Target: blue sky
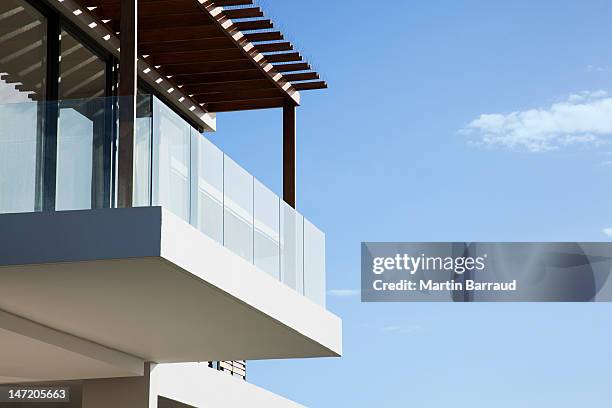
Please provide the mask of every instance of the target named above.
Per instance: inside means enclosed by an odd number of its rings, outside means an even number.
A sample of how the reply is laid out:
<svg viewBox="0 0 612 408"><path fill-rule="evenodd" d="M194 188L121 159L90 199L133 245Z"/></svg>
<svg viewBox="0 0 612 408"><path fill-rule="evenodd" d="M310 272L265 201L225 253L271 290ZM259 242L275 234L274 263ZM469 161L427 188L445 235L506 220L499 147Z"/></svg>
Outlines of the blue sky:
<svg viewBox="0 0 612 408"><path fill-rule="evenodd" d="M612 1L380 1L266 0L261 5L331 84L328 91L303 92L303 106L298 109L298 210L327 233L328 308L344 320L344 357L337 359L249 362L249 381L312 407L431 407L451 406L492 407L609 407L612 378L612 304L362 304L354 293L359 286L360 241L587 241L610 240L604 229L612 227L612 98ZM281 192L281 112L272 110L219 115L219 131L210 138L265 184Z"/></svg>

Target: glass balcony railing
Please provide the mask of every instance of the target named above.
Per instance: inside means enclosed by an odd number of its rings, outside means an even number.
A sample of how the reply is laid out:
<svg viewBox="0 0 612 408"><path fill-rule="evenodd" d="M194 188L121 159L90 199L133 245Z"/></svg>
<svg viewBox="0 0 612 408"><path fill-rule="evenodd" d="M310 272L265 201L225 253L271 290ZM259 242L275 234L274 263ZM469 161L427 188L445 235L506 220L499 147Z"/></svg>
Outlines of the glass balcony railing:
<svg viewBox="0 0 612 408"><path fill-rule="evenodd" d="M156 97L141 94L138 98L134 153L134 179L133 206L162 206L236 254L285 284L323 306L325 302L325 237L323 233L235 162ZM114 170L116 166L112 152L115 118L109 111L114 111L117 101L108 97L79 101L63 101L58 104L30 102L0 105L0 213L15 212L100 208L112 206ZM56 147L49 149L48 138L43 137L49 119L49 110L58 114ZM54 183L49 183L49 168L55 173ZM54 184L51 194L47 184ZM48 200L54 204L49 209Z"/></svg>

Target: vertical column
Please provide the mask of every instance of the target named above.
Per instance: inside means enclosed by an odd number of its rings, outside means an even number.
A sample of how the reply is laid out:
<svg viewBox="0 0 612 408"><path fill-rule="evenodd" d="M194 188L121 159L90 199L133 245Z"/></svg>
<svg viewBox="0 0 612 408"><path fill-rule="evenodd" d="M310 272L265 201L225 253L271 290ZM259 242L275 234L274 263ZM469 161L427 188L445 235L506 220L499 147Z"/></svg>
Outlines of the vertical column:
<svg viewBox="0 0 612 408"><path fill-rule="evenodd" d="M36 206L37 210L50 211L55 211L56 189L58 121L59 117L59 102L60 50L60 25L56 19L48 19L47 26L47 65L45 98L38 104L44 108L39 110L40 114L44 112L44 122L38 133L39 140L37 144L39 149L38 166L38 178Z"/></svg>
<svg viewBox="0 0 612 408"><path fill-rule="evenodd" d="M136 109L137 75L137 0L121 0L120 39L119 86L118 92L119 100L119 143L118 166L118 188L117 207L132 207L133 183L134 136Z"/></svg>
<svg viewBox="0 0 612 408"><path fill-rule="evenodd" d="M285 202L295 209L296 205L296 106L288 102L283 106L283 198Z"/></svg>
<svg viewBox="0 0 612 408"><path fill-rule="evenodd" d="M145 363L143 376L119 378L95 379L83 380L82 387L82 408L157 408L157 398L155 386L151 379L151 372L156 365L152 363Z"/></svg>

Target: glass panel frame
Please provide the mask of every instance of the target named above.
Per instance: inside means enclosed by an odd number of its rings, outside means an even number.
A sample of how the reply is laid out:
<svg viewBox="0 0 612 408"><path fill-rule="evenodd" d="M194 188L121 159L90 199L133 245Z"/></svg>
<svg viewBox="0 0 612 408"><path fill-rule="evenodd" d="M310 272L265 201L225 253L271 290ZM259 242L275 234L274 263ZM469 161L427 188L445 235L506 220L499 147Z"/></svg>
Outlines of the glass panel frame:
<svg viewBox="0 0 612 408"><path fill-rule="evenodd" d="M304 250L303 231L304 219L302 215L289 205L281 200L281 264L282 268L281 272L281 281L301 294L304 294Z"/></svg>
<svg viewBox="0 0 612 408"><path fill-rule="evenodd" d="M275 278L280 280L280 199L270 190L259 181L254 178L254 201L254 264Z"/></svg>
<svg viewBox="0 0 612 408"><path fill-rule="evenodd" d="M192 195L191 224L223 246L224 238L224 155L222 151L197 131L192 128L192 176Z"/></svg>
<svg viewBox="0 0 612 408"><path fill-rule="evenodd" d="M326 279L325 236L323 232L306 219L304 219L304 295L325 308L326 296Z"/></svg>
<svg viewBox="0 0 612 408"><path fill-rule="evenodd" d="M113 107L112 98L106 98L109 90L109 62L108 58L90 48L88 41L84 41L81 35L62 25L59 38L58 105L55 163L55 210L72 210L109 207L111 199L111 177L113 117L112 112ZM53 135L47 135L47 139L52 143Z"/></svg>
<svg viewBox="0 0 612 408"><path fill-rule="evenodd" d="M153 205L159 205L165 207L184 220L190 223L191 202L191 126L170 108L154 96L153 101L153 154L152 201Z"/></svg>
<svg viewBox="0 0 612 408"><path fill-rule="evenodd" d="M224 245L233 252L249 262L253 263L254 220L253 215L253 192L254 178L247 172L229 157L224 156Z"/></svg>

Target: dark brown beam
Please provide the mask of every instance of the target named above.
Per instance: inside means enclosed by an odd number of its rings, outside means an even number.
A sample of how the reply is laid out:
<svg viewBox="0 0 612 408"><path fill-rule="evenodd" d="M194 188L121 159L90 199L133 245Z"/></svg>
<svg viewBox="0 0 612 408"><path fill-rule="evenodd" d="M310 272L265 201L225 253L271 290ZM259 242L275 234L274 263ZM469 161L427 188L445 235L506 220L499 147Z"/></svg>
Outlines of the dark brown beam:
<svg viewBox="0 0 612 408"><path fill-rule="evenodd" d="M234 24L238 30L243 31L251 30L268 29L273 28L273 23L269 20L255 20L253 21L247 21L235 22Z"/></svg>
<svg viewBox="0 0 612 408"><path fill-rule="evenodd" d="M317 81L313 82L293 82L292 84L295 89L299 91L306 90L325 89L328 87L326 82L324 81Z"/></svg>
<svg viewBox="0 0 612 408"><path fill-rule="evenodd" d="M252 42L271 41L279 41L284 39L283 33L276 31L272 31L270 32L265 32L245 33L244 35L248 41Z"/></svg>
<svg viewBox="0 0 612 408"><path fill-rule="evenodd" d="M192 10L185 12L181 12L171 8L168 13L147 15L140 14L139 19L139 29L152 29L162 27L188 27L214 25L214 23L211 19L199 12ZM97 8L91 12L102 20L112 20L106 23L114 32L120 32L120 27L119 22L120 16L118 6L109 7L108 5Z"/></svg>
<svg viewBox="0 0 612 408"><path fill-rule="evenodd" d="M283 62L294 62L300 61L302 60L302 56L297 52L294 52L290 53L268 54L264 55L264 56L268 62L272 63Z"/></svg>
<svg viewBox="0 0 612 408"><path fill-rule="evenodd" d="M254 62L254 66L258 68L269 81L272 86L276 87L286 94L286 96L297 104L299 104L299 97L294 93L292 88L285 89L286 82L279 80L279 79L274 70L270 70L269 66L265 60L257 61L253 59L255 48L246 50L245 46L248 40L244 37L237 39L234 36L240 32L234 24L224 29L228 33L228 38L234 42L236 46L240 48L248 58ZM214 8L209 4L205 5L201 3L209 15L215 22L217 24L222 27L222 14L214 17Z"/></svg>
<svg viewBox="0 0 612 408"><path fill-rule="evenodd" d="M102 19L110 19L120 21L120 12L119 5L100 5L92 12L96 15Z"/></svg>
<svg viewBox="0 0 612 408"><path fill-rule="evenodd" d="M153 65L158 65L178 63L205 62L213 62L234 60L244 58L244 54L238 49L234 48L235 49L217 50L189 51L187 52L176 52L160 53L149 56L147 60Z"/></svg>
<svg viewBox="0 0 612 408"><path fill-rule="evenodd" d="M139 2L138 11L141 16L162 16L170 14L197 13L196 14L202 13L200 8L197 1L156 0L152 2ZM96 14L107 16L106 18L113 18L117 19L120 17L121 3L109 3L101 6L96 9Z"/></svg>
<svg viewBox="0 0 612 408"><path fill-rule="evenodd" d="M252 0L214 0L213 3L217 6L225 7L228 6L249 5L253 4L252 3Z"/></svg>
<svg viewBox="0 0 612 408"><path fill-rule="evenodd" d="M246 59L240 59L240 60L213 62L206 62L190 63L165 65L161 67L161 71L166 75L194 74L207 73L238 71L248 70L248 69L253 68L253 63Z"/></svg>
<svg viewBox="0 0 612 408"><path fill-rule="evenodd" d="M79 1L83 6L88 7L92 7L96 6L113 4L117 4L121 3L122 0L81 0ZM139 3L148 1L146 0L140 0Z"/></svg>
<svg viewBox="0 0 612 408"><path fill-rule="evenodd" d="M284 96L279 98L260 99L229 102L210 103L206 105L206 109L210 112L223 112L238 111L260 109L281 108L285 100Z"/></svg>
<svg viewBox="0 0 612 408"><path fill-rule="evenodd" d="M274 65L274 69L278 72L282 72L303 71L310 70L311 68L309 64L307 63L291 63L289 64L276 64Z"/></svg>
<svg viewBox="0 0 612 408"><path fill-rule="evenodd" d="M248 70L212 73L198 74L177 75L171 78L181 85L190 85L207 83L230 82L249 80L263 79L265 78L258 69L253 68Z"/></svg>
<svg viewBox="0 0 612 408"><path fill-rule="evenodd" d="M207 103L220 102L227 102L245 100L266 99L270 98L283 97L282 93L277 88L269 88L271 89L253 90L243 90L213 93L201 94L197 97Z"/></svg>
<svg viewBox="0 0 612 408"><path fill-rule="evenodd" d="M235 49L236 45L231 42L228 38L215 38L211 39L205 39L190 41L169 42L163 43L152 43L142 44L139 48L142 55L153 55L157 53L178 52L184 52L210 50L229 49Z"/></svg>
<svg viewBox="0 0 612 408"><path fill-rule="evenodd" d="M238 90L257 89L264 89L273 87L273 86L268 79L262 79L258 80L237 81L229 82L224 82L190 85L186 85L181 89L188 94L199 94L215 92L221 92Z"/></svg>
<svg viewBox="0 0 612 408"><path fill-rule="evenodd" d="M304 72L306 73L289 74L285 74L283 75L284 79L290 82L297 81L315 80L319 79L319 74L315 72Z"/></svg>
<svg viewBox="0 0 612 408"><path fill-rule="evenodd" d="M119 73L120 79L118 91L119 99L119 145L117 207L132 207L133 182L134 136L136 109L137 65L137 0L122 0L121 5L121 18L120 22L122 34L120 40L120 62Z"/></svg>
<svg viewBox="0 0 612 408"><path fill-rule="evenodd" d="M138 37L139 44L182 41L192 41L200 39L221 38L225 38L225 34L213 25L204 25L202 26L172 28L160 28L139 30Z"/></svg>
<svg viewBox="0 0 612 408"><path fill-rule="evenodd" d="M97 7L105 5L116 5L120 3L120 0L81 0L79 3L84 7Z"/></svg>
<svg viewBox="0 0 612 408"><path fill-rule="evenodd" d="M296 106L286 102L283 106L283 200L292 207L296 209Z"/></svg>
<svg viewBox="0 0 612 408"><path fill-rule="evenodd" d="M254 46L259 52L263 53L267 52L271 52L288 51L293 50L292 44L288 42L279 42L275 43L261 43Z"/></svg>
<svg viewBox="0 0 612 408"><path fill-rule="evenodd" d="M201 13L189 13L177 14L171 13L166 15L146 16L140 16L139 21L139 29L155 29L161 27L181 27L202 26L213 25L212 21Z"/></svg>
<svg viewBox="0 0 612 408"><path fill-rule="evenodd" d="M259 7L250 7L252 8L232 9L224 10L223 12L227 18L233 19L250 18L257 18L265 16Z"/></svg>

